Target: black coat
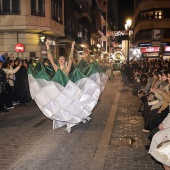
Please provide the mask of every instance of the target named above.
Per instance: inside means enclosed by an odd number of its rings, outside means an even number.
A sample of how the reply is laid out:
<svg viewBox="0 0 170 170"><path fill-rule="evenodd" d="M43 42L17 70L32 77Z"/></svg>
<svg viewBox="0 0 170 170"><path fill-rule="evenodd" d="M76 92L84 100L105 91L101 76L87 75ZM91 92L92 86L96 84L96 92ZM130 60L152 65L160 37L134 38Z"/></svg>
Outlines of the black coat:
<svg viewBox="0 0 170 170"><path fill-rule="evenodd" d="M21 66L21 67L17 73L15 75L16 80L15 81L15 85L18 93L20 94L21 92L21 94L26 92L27 90L28 92L28 80L27 69L23 66Z"/></svg>
<svg viewBox="0 0 170 170"><path fill-rule="evenodd" d="M5 90L5 85L7 81L6 78L6 74L4 70L2 69L0 69L0 93L3 93Z"/></svg>
<svg viewBox="0 0 170 170"><path fill-rule="evenodd" d="M128 64L123 64L121 68L121 71L123 75L129 77L131 74L131 69Z"/></svg>

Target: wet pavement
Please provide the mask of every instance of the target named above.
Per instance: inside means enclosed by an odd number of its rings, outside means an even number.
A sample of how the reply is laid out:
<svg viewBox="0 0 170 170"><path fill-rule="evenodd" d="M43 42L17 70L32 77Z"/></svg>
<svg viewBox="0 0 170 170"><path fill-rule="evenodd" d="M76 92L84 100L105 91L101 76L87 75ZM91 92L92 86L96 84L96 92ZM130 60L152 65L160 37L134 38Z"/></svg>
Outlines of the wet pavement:
<svg viewBox="0 0 170 170"><path fill-rule="evenodd" d="M93 112L91 121L85 124L81 123L73 128L72 132L68 134L64 127L56 130L52 130L52 121L48 119L43 115L34 102L32 102L26 106L18 106L9 112L4 114L0 113L0 170L79 170L102 169L107 170L133 169L136 170L162 170L163 168L150 157L144 147L148 142L146 133L142 132L143 124L142 116L137 112L139 104L137 97L133 96L129 89L122 89L122 84L119 72L115 72L115 76L114 80L108 81L106 88L100 97L100 100ZM95 160L102 164L101 168L95 167ZM112 119L109 127L108 125L111 117ZM97 154L102 155L99 160ZM102 143L107 138L108 142ZM103 150L98 146L104 146ZM115 96L119 93L119 97ZM105 139L104 135L108 135ZM115 98L119 99L117 102ZM105 150L105 156L103 153ZM114 116L116 116L114 121Z"/></svg>

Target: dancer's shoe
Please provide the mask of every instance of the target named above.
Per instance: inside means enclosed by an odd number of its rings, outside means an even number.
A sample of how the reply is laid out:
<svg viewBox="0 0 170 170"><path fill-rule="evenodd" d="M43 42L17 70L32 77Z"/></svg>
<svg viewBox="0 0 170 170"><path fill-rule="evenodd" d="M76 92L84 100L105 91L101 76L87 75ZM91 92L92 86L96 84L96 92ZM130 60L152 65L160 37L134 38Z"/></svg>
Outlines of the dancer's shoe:
<svg viewBox="0 0 170 170"><path fill-rule="evenodd" d="M67 128L66 129L68 133L71 133L71 126L70 128L69 124L67 124Z"/></svg>
<svg viewBox="0 0 170 170"><path fill-rule="evenodd" d="M87 121L90 121L91 119L91 117L87 117Z"/></svg>
<svg viewBox="0 0 170 170"><path fill-rule="evenodd" d="M85 119L81 122L86 123L87 121Z"/></svg>
<svg viewBox="0 0 170 170"><path fill-rule="evenodd" d="M67 132L70 133L71 133L71 127L67 127Z"/></svg>

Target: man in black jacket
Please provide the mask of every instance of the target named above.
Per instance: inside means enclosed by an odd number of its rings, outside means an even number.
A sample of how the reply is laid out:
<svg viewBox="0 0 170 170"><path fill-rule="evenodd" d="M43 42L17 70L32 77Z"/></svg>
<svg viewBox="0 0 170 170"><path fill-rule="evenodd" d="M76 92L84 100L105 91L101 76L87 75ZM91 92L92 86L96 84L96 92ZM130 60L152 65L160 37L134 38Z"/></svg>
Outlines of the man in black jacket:
<svg viewBox="0 0 170 170"><path fill-rule="evenodd" d="M129 66L126 61L123 61L123 63L121 67L121 69L122 79L124 87L128 86L129 82L129 78L131 73L131 70Z"/></svg>

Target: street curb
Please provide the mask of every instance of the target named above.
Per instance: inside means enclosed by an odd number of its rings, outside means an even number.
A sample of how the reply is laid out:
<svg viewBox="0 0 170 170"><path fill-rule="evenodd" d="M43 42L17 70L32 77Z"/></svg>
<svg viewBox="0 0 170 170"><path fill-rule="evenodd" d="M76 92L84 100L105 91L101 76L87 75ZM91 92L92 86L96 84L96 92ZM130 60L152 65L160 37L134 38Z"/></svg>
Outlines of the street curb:
<svg viewBox="0 0 170 170"><path fill-rule="evenodd" d="M100 140L99 144L97 148L94 156L90 166L90 170L103 170L104 168L105 162L110 141L114 124L115 119L118 106L118 104L120 97L120 89L118 89L111 109L109 115L107 119L106 125L103 131L103 133Z"/></svg>

